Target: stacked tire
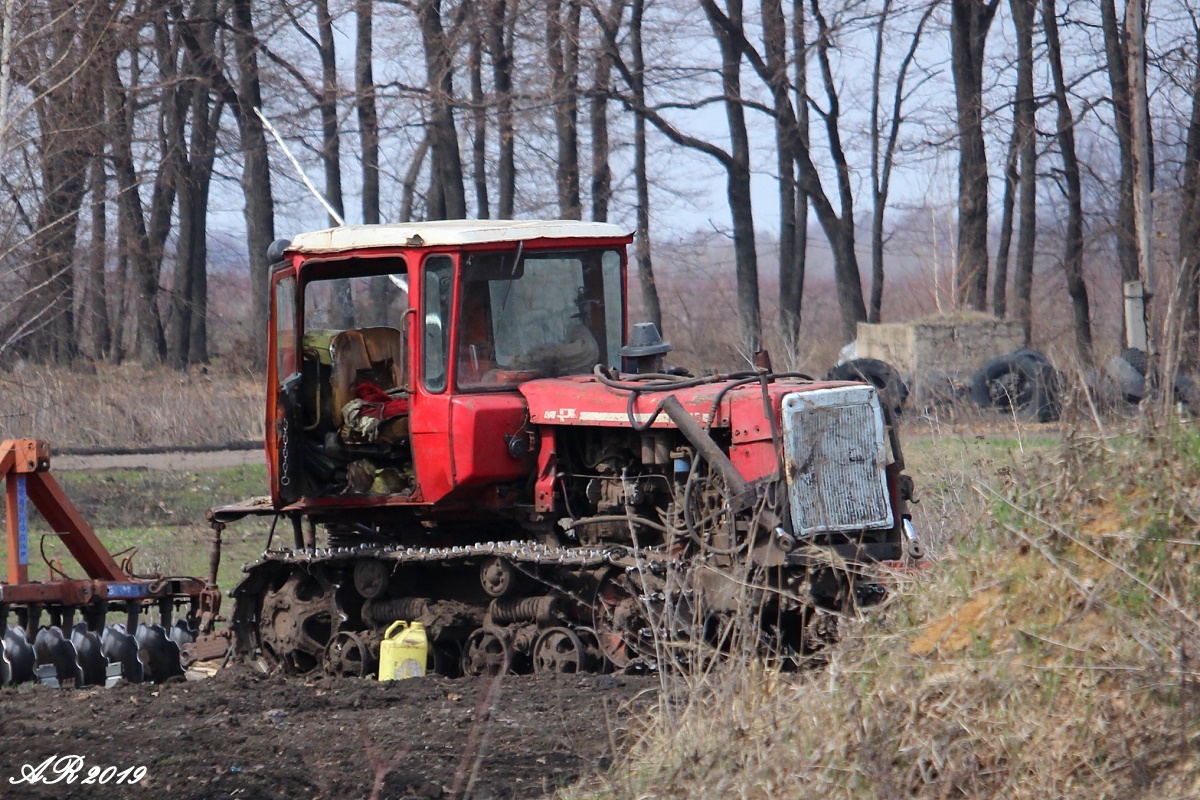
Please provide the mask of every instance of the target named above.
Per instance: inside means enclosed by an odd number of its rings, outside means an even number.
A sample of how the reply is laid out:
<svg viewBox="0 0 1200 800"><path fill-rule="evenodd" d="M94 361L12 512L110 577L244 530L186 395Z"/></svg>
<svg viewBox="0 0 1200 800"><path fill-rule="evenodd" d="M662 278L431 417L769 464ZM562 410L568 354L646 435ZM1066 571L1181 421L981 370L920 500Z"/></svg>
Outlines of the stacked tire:
<svg viewBox="0 0 1200 800"><path fill-rule="evenodd" d="M872 384L878 391L881 401L895 414L901 414L909 394L909 389L893 366L881 360L869 358L856 358L841 363L832 368L826 376L826 380L854 381Z"/></svg>
<svg viewBox="0 0 1200 800"><path fill-rule="evenodd" d="M1062 377L1045 356L1037 350L1023 349L990 360L973 376L971 387L971 398L978 406L1010 413L1015 417L1043 422L1057 421L1061 411Z"/></svg>
<svg viewBox="0 0 1200 800"><path fill-rule="evenodd" d="M1160 383L1158 372L1148 354L1139 348L1125 348L1120 355L1113 358L1105 365L1105 376L1114 383L1126 403L1134 406L1152 393ZM1200 386L1192 375L1178 370L1174 380L1173 393L1174 399L1193 415L1200 413Z"/></svg>

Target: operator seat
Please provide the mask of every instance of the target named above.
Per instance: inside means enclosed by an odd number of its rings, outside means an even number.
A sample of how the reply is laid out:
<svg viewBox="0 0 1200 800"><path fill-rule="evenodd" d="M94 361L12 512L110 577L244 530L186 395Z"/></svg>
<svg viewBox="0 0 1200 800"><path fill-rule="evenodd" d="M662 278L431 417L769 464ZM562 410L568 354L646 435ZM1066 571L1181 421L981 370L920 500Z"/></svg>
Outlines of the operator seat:
<svg viewBox="0 0 1200 800"><path fill-rule="evenodd" d="M364 381L369 381L385 391L404 387L407 372L406 349L401 330L389 327L366 327L342 331L334 336L330 344L332 363L333 404L332 415L335 430L343 426L343 407L356 397L355 387Z"/></svg>

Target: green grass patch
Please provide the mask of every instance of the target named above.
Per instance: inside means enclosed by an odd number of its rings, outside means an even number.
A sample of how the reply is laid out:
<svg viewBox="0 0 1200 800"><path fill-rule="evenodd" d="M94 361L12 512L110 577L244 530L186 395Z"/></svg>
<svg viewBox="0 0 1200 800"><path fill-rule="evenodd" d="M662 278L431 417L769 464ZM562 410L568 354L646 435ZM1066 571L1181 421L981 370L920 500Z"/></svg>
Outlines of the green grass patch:
<svg viewBox="0 0 1200 800"><path fill-rule="evenodd" d="M208 470L158 471L135 469L54 472L54 477L118 562L132 554L137 573L208 577L212 532L204 518L207 509L265 493L267 487L265 466L255 465ZM264 547L270 520L248 518L224 531L218 585L228 592L240 579L242 565L258 558ZM31 503L29 509L30 541L30 578L44 581L50 575L44 559L57 559L70 577L83 577L83 572ZM6 541L0 536L0 558L6 557Z"/></svg>

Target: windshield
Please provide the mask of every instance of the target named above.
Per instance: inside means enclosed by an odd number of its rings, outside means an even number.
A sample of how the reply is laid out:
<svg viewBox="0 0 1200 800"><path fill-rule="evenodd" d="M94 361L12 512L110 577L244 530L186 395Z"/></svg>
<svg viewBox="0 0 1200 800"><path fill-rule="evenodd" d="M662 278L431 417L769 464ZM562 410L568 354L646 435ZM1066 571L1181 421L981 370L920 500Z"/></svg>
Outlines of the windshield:
<svg viewBox="0 0 1200 800"><path fill-rule="evenodd" d="M459 339L458 382L461 388L502 386L533 378L590 373L597 363L616 367L622 332L620 257L615 250L585 250L523 253L519 250L500 253L473 254L464 260Z"/></svg>

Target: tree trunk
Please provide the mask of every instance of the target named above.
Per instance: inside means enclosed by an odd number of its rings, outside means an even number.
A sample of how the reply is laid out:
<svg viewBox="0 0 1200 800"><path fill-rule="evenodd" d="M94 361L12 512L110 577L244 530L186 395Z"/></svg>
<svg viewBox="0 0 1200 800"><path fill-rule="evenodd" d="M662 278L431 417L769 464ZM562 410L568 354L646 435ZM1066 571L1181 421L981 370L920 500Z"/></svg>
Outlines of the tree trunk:
<svg viewBox="0 0 1200 800"><path fill-rule="evenodd" d="M151 234L147 229L138 188L138 178L134 164L130 124L127 115L132 113L128 106L114 53L109 63L109 79L107 105L109 112L113 161L118 187L118 204L123 221L126 249L129 255L134 301L132 311L137 323L137 350L139 360L146 369L158 366L162 359L162 328L157 304L158 286L157 266L151 244ZM162 198L164 189L157 184L155 199Z"/></svg>
<svg viewBox="0 0 1200 800"><path fill-rule="evenodd" d="M551 96L557 144L556 183L560 217L567 219L582 219L580 188L578 149L578 68L579 54L580 0L566 0L567 6L564 20L562 0L546 0L546 43L550 76Z"/></svg>
<svg viewBox="0 0 1200 800"><path fill-rule="evenodd" d="M441 0L421 0L418 10L425 52L431 110L430 125L432 132L431 206L428 210L429 219L461 219L466 217L466 207L461 158L453 113L454 94L453 83L453 61L442 23L441 12Z"/></svg>
<svg viewBox="0 0 1200 800"><path fill-rule="evenodd" d="M412 222L415 204L416 186L421 170L429 150L432 134L428 129L412 155L408 169L402 182L400 222Z"/></svg>
<svg viewBox="0 0 1200 800"><path fill-rule="evenodd" d="M380 154L379 129L373 73L373 0L358 0L356 7L357 20L355 62L355 103L360 132L362 173L362 205L363 223L372 225L380 223Z"/></svg>
<svg viewBox="0 0 1200 800"><path fill-rule="evenodd" d="M268 269L267 250L274 238L274 213L268 153L263 125L253 111L262 105L257 55L257 46L252 17L252 0L231 0L233 13L234 47L238 65L238 118L243 159L242 187L245 200L245 214L253 307L251 339L255 346L254 355L256 366L265 367L268 314Z"/></svg>
<svg viewBox="0 0 1200 800"><path fill-rule="evenodd" d="M872 89L870 105L870 136L873 213L871 231L871 251L872 277L870 297L868 308L868 322L876 323L880 321L885 273L883 255L884 210L886 201L882 196L881 187L880 126L881 76L885 45L885 34L892 0L883 0L881 11L875 26L875 48L872 69Z"/></svg>
<svg viewBox="0 0 1200 800"><path fill-rule="evenodd" d="M602 222L608 221L609 207L612 191L612 175L609 159L608 103L611 92L611 78L614 54L608 36L603 36L597 46L598 51L594 66L589 108L592 159L591 184L592 220ZM625 0L610 0L606 15L606 24L613 28L619 27Z"/></svg>
<svg viewBox="0 0 1200 800"><path fill-rule="evenodd" d="M207 266L207 212L221 118L225 105L220 98L213 102L210 84L201 79L192 94L192 122L189 145L189 179L186 190L190 197L193 243L186 251L191 278L191 295L189 299L192 310L191 324L188 339L187 364L203 364L209 361L207 330L208 295ZM214 52L217 28L217 0L204 0L200 18L204 21L201 26L201 45L210 52ZM202 79L202 72L192 59L188 59L189 71Z"/></svg>
<svg viewBox="0 0 1200 800"><path fill-rule="evenodd" d="M868 319L861 284L861 277L855 251L855 226L853 197L850 170L840 136L840 106L837 83L833 73L829 54L833 45L832 32L820 7L819 0L812 0L811 6L818 31L816 48L825 90L827 107L823 116L830 155L835 167L840 209L840 215L835 215L822 189L818 196L817 187L809 190L810 197L817 201L816 208L819 217L826 220L823 224L834 254L834 271L843 328L843 341L854 341L857 335L857 323ZM806 173L819 185L819 178L806 150L803 155L808 162L801 170L802 176Z"/></svg>
<svg viewBox="0 0 1200 800"><path fill-rule="evenodd" d="M1100 0L1106 59L1120 163L1117 218L1115 231L1118 257L1123 282L1138 280L1137 252L1133 202L1133 159L1128 72L1128 53L1122 30L1122 23L1118 21L1114 0Z"/></svg>
<svg viewBox="0 0 1200 800"><path fill-rule="evenodd" d="M176 5L171 16L155 20L154 28L160 75L164 86L161 99L162 123L160 131L162 155L160 172L166 175L178 199L179 224L176 241L176 255L172 277L171 291L168 295L165 341L167 365L176 370L186 369L193 314L193 273L190 255L202 234L195 229L196 215L193 203L191 164L185 141L188 109L192 105L197 88L193 81L181 80L178 67L179 43L171 33L181 25L189 22L183 18L182 5ZM206 38L202 33L198 40Z"/></svg>
<svg viewBox="0 0 1200 800"><path fill-rule="evenodd" d="M631 0L630 44L632 65L630 87L635 105L634 128L636 198L637 196L635 255L644 311L649 321L653 322L665 336L660 300L654 275L650 242L650 218L647 137L645 108L644 53L642 36L645 0Z"/></svg>
<svg viewBox="0 0 1200 800"><path fill-rule="evenodd" d="M792 261L788 263L780 262L780 304L786 340L792 347L797 347L799 340L807 255L808 227L808 198L803 179L796 171L803 169L799 152L808 153L810 146L810 137L807 70L808 61L805 5L804 0L793 0L793 46L795 104L795 141L790 148L795 164L787 172L796 177L795 196L795 238Z"/></svg>
<svg viewBox="0 0 1200 800"><path fill-rule="evenodd" d="M360 134L362 182L362 212L364 224L375 225L380 223L380 139L373 66L373 0L358 0L356 6L355 84L355 105ZM392 324L387 315L395 290L390 281L382 281L370 299L372 324L382 326Z"/></svg>
<svg viewBox="0 0 1200 800"><path fill-rule="evenodd" d="M103 150L96 153L91 163L89 183L89 192L91 196L91 239L88 256L88 282L85 306L91 333L91 359L98 361L107 357L111 347L111 332L106 301L107 293L106 277L107 241L108 230L106 201L107 187Z"/></svg>
<svg viewBox="0 0 1200 800"><path fill-rule="evenodd" d="M316 0L320 59L322 67L322 81L318 104L322 127L322 141L321 156L324 169L325 187L325 198L336 214L329 214L329 226L339 226L345 218L340 159L340 140L338 106L339 88L334 30L328 0ZM355 320L351 282L347 279L333 280L332 315L335 326L343 330L355 327Z"/></svg>
<svg viewBox="0 0 1200 800"><path fill-rule="evenodd" d="M1018 44L1018 68L1015 118L1015 134L1020 147L1019 195L1019 228L1014 276L1014 316L1021 323L1025 345L1030 346L1032 338L1032 293L1035 250L1037 232L1036 185L1037 140L1036 117L1037 102L1034 93L1033 70L1034 65L1033 32L1037 0L1013 0L1012 5Z"/></svg>
<svg viewBox="0 0 1200 800"><path fill-rule="evenodd" d="M95 146L92 140L93 128L99 122L93 96L96 85L88 65L97 29L89 13L99 11L101 7L73 7L64 0L53 0L45 10L55 24L37 33L47 40L37 46L47 51L34 53L33 108L37 121L36 157L41 178L40 203L32 235L33 259L25 273L28 282L13 323L6 326L5 338L16 343L16 351L24 358L35 361L67 364L73 361L78 352L74 297L75 290L74 255L79 215L88 186L88 170Z"/></svg>
<svg viewBox="0 0 1200 800"><path fill-rule="evenodd" d="M1182 271L1181 281L1181 332L1179 352L1181 367L1193 370L1200 366L1200 281L1200 50L1197 50L1191 92L1193 99L1186 140L1179 234L1179 267ZM1197 31L1195 45L1200 47L1200 31Z"/></svg>
<svg viewBox="0 0 1200 800"><path fill-rule="evenodd" d="M494 90L496 94L498 143L499 153L497 161L497 181L499 193L497 215L501 219L511 219L514 213L515 191L515 142L512 98L513 88L513 30L516 14L510 13L507 0L492 0L489 6L488 41L492 61Z"/></svg>
<svg viewBox="0 0 1200 800"><path fill-rule="evenodd" d="M1130 106L1131 144L1133 155L1133 203L1139 278L1143 283L1148 296L1154 295L1152 239L1153 215L1152 204L1153 174L1151 122L1149 115L1146 79L1145 18L1145 0L1127 0L1125 20L1125 34L1128 51L1128 78ZM1148 332L1151 317L1148 299L1144 307L1148 339L1152 338ZM1155 347L1147 340L1146 350L1151 353Z"/></svg>
<svg viewBox="0 0 1200 800"><path fill-rule="evenodd" d="M1002 200L1002 213L999 234L999 240L993 276L992 303L994 317L1002 319L1007 316L1007 289L1011 244L1014 225L1014 214L1019 176L1018 170L1020 151L1020 144L1016 124L1014 102L1014 123L1005 162L1004 177L1004 190Z"/></svg>
<svg viewBox="0 0 1200 800"><path fill-rule="evenodd" d="M795 169L794 134L789 130L790 108L787 51L787 26L780 0L761 0L764 47L771 79L769 83L773 101L778 180L778 192L780 215L779 242L780 316L782 323L785 355L793 361L798 344L799 324L798 297L785 297L784 287L796 272L797 251L797 207Z"/></svg>
<svg viewBox="0 0 1200 800"><path fill-rule="evenodd" d="M987 228L988 206L988 170L986 149L982 126L983 60L987 33L999 0L952 0L951 28L952 70L955 87L958 132L960 145L959 174L959 213L956 255L958 278L957 295L959 303L979 311L986 311L988 268Z"/></svg>
<svg viewBox="0 0 1200 800"><path fill-rule="evenodd" d="M717 17L710 15L711 26L719 45L722 58L722 83L731 147L728 159L723 161L727 175L727 196L732 219L739 316L743 347L749 356L762 349L760 303L755 235L750 186L750 147L745 119L740 76L742 53L737 41ZM742 0L727 0L728 20L739 31L742 25Z"/></svg>
<svg viewBox="0 0 1200 800"><path fill-rule="evenodd" d="M488 187L486 137L487 133L486 109L482 75L482 64L484 44L483 39L484 33L480 23L478 8L471 6L471 37L469 57L469 69L471 89L472 117L472 143L473 179L477 210L476 214L479 219L488 219L490 215Z"/></svg>
<svg viewBox="0 0 1200 800"><path fill-rule="evenodd" d="M880 322L884 282L884 218L890 191L890 183L901 123L907 73L915 58L924 28L936 7L936 3L929 3L911 37L908 49L898 69L891 101L891 114L886 139L883 139L882 122L880 115L882 62L885 48L885 26L891 7L891 0L886 0L878 23L874 66L871 111L872 186L873 204L872 229L872 284L868 314L868 321Z"/></svg>
<svg viewBox="0 0 1200 800"><path fill-rule="evenodd" d="M1063 162L1063 174L1068 204L1067 229L1063 262L1068 291L1071 299L1076 343L1080 360L1085 367L1090 367L1093 361L1088 294L1083 275L1083 221L1081 179L1074 138L1074 118L1069 102L1063 68L1061 45L1059 40L1055 0L1043 0L1043 21L1055 91L1055 100L1058 112L1057 136Z"/></svg>

